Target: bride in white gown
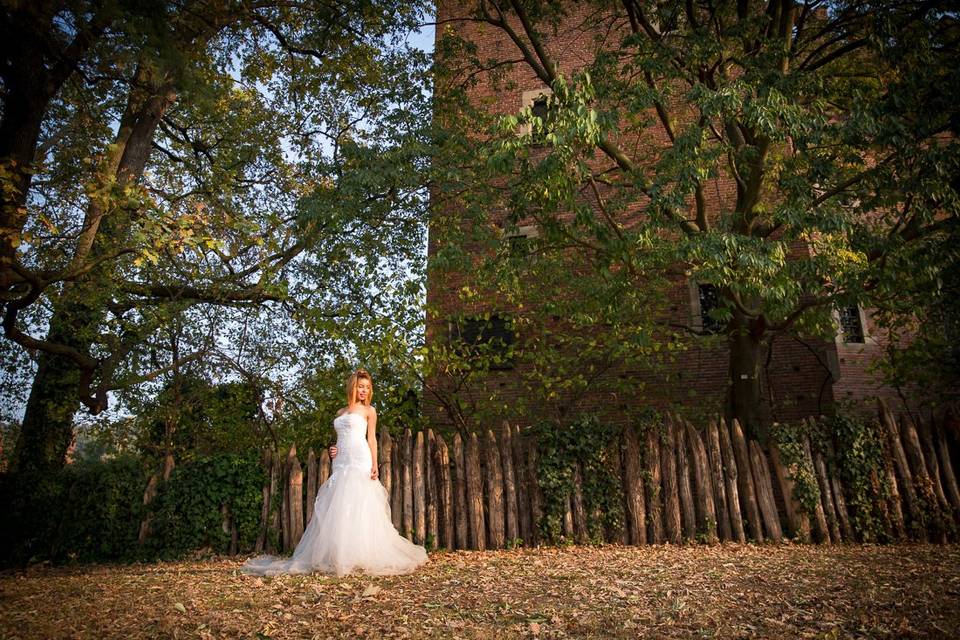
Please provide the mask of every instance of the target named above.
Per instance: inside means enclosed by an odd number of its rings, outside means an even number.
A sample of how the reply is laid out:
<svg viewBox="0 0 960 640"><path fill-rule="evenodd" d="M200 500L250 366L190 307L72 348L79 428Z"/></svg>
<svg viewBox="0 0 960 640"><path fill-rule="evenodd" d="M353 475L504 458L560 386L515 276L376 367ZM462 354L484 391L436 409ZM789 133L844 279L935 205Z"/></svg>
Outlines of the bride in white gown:
<svg viewBox="0 0 960 640"><path fill-rule="evenodd" d="M370 374L361 368L349 378L347 384L347 406L339 411L333 423L337 434L330 477L318 490L313 515L291 559L278 559L272 556L261 556L247 561L242 568L243 573L262 575L293 574L320 572L341 575L357 571L378 575L409 573L428 560L425 549L401 537L392 524L388 496L378 477L376 430L376 411L370 404L373 390Z"/></svg>

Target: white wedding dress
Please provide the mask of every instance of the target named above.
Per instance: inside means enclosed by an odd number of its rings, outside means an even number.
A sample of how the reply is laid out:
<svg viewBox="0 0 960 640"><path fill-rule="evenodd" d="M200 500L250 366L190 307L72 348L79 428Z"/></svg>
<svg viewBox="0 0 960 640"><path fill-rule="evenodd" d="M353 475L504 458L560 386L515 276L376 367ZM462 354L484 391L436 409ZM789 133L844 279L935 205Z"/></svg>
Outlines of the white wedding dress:
<svg viewBox="0 0 960 640"><path fill-rule="evenodd" d="M333 422L337 435L337 456L333 459L330 478L318 489L313 515L291 559L278 559L272 556L261 556L247 561L241 570L245 573L260 575L295 574L319 572L341 575L357 571L378 575L409 573L428 560L425 549L400 536L392 524L387 492L379 481L371 479L372 457L366 438L367 422L363 415L347 412L337 417Z"/></svg>

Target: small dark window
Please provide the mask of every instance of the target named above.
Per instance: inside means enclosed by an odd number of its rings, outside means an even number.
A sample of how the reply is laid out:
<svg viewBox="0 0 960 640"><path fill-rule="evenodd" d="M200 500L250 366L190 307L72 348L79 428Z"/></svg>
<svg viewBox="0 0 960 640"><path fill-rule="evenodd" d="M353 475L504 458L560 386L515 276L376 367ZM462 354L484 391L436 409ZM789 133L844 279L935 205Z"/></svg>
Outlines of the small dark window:
<svg viewBox="0 0 960 640"><path fill-rule="evenodd" d="M508 242L509 254L511 258L526 258L529 254L529 241L528 236L520 234L521 235L516 235L508 236L507 240Z"/></svg>
<svg viewBox="0 0 960 640"><path fill-rule="evenodd" d="M864 332L859 309L856 305L839 308L839 315L840 325L843 342L848 343L865 343Z"/></svg>
<svg viewBox="0 0 960 640"><path fill-rule="evenodd" d="M725 327L725 322L717 319L710 313L720 307L720 295L716 286L712 284L698 284L698 289L702 329L704 333L714 334L721 333Z"/></svg>
<svg viewBox="0 0 960 640"><path fill-rule="evenodd" d="M536 144L545 144L546 134L551 113L548 96L544 95L540 95L534 99L531 105L532 116L540 121L531 122L531 136Z"/></svg>
<svg viewBox="0 0 960 640"><path fill-rule="evenodd" d="M465 355L489 358L489 368L494 370L503 369L509 369L513 367L512 347L516 339L510 319L501 315L492 315L488 318L480 317L464 318L454 324L454 336L460 344Z"/></svg>

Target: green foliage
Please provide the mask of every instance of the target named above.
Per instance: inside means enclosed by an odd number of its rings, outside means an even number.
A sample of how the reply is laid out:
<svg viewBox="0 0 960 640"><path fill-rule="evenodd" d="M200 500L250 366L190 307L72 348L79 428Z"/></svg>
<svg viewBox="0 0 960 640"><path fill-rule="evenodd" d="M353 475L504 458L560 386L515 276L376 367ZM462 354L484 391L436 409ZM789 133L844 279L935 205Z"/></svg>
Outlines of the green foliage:
<svg viewBox="0 0 960 640"><path fill-rule="evenodd" d="M176 468L167 482L162 484L152 509L155 515L146 551L151 556L162 558L175 558L198 549L209 549L216 554L228 552L231 540L231 532L223 530L224 506L237 527L239 549L250 549L257 537L262 501L262 488L265 478L260 462L255 455L220 454L196 459L188 464Z"/></svg>
<svg viewBox="0 0 960 640"><path fill-rule="evenodd" d="M823 425L827 436L832 438L835 445L832 466L838 471L846 492L845 497L851 513L851 524L858 538L865 542L885 541L887 537L882 506L890 494L885 482L878 481L884 474L885 454L883 428L875 421L867 421L855 414L841 411L827 419Z"/></svg>
<svg viewBox="0 0 960 640"><path fill-rule="evenodd" d="M138 553L138 538L140 523L144 513L143 495L147 480L143 461L133 456L129 455L102 462L81 462L64 467L62 480L63 493L59 502L60 507L48 515L57 524L49 556L55 561L74 560L82 562L133 559Z"/></svg>
<svg viewBox="0 0 960 640"><path fill-rule="evenodd" d="M806 458L804 443L804 435L808 436L805 422L793 424L777 424L771 435L774 443L780 454L782 464L787 471L788 476L793 483L794 496L807 514L813 515L816 505L820 502L821 496L812 463Z"/></svg>
<svg viewBox="0 0 960 640"><path fill-rule="evenodd" d="M590 415L568 424L545 420L536 426L538 453L537 479L542 493L542 518L538 525L544 539L562 542L561 525L573 488L575 465L581 465L584 506L587 517L588 534L593 541L602 541L605 530L612 530L622 525L623 509L619 476L619 455L618 440L621 428Z"/></svg>

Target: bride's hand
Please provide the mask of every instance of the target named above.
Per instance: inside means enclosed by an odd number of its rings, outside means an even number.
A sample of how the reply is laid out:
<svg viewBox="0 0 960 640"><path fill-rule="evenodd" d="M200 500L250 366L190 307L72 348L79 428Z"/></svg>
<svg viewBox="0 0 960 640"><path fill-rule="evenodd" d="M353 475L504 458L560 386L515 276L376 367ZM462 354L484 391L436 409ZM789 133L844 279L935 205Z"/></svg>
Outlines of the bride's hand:
<svg viewBox="0 0 960 640"><path fill-rule="evenodd" d="M377 467L373 466L371 470L371 479L376 480L377 480L379 476Z"/></svg>
<svg viewBox="0 0 960 640"><path fill-rule="evenodd" d="M337 454L337 447L335 446L330 446L329 449L329 455L331 459L331 460L335 458Z"/></svg>

